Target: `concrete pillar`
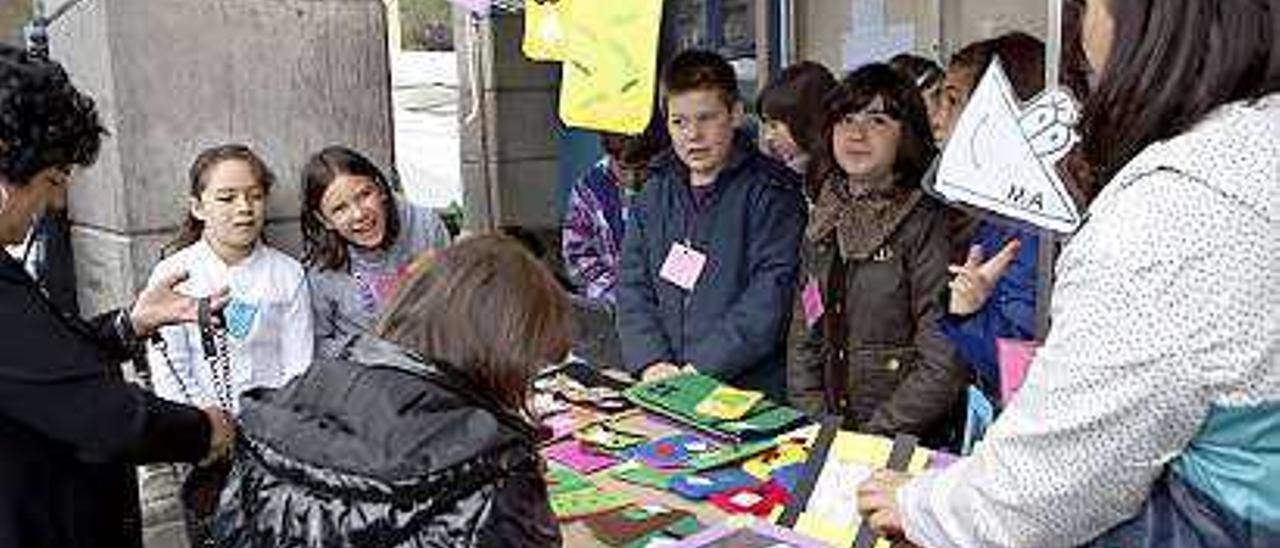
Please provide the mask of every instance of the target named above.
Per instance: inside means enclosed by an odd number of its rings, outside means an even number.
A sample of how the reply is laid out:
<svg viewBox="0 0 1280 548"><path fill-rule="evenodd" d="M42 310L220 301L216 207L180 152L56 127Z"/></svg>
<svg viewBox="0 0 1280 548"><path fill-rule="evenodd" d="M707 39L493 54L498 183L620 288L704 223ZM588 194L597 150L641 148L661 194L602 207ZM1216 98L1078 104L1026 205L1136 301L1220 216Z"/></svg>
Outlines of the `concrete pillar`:
<svg viewBox="0 0 1280 548"><path fill-rule="evenodd" d="M343 143L363 151L383 167L391 166L392 132L385 14L382 0L81 0L50 28L52 56L64 63L77 85L95 98L100 114L111 132L97 164L79 176L71 191L70 208L81 308L86 315L126 303L145 281L162 247L174 234L187 209L187 169L197 153L208 146L230 142L246 142L262 155L278 176L270 199L268 236L273 244L295 254L300 253L298 172L307 155L328 144ZM52 0L47 11L52 12L67 1Z"/></svg>
<svg viewBox="0 0 1280 548"><path fill-rule="evenodd" d="M466 229L477 230L518 224L540 233L554 233L559 224L557 196L558 174L558 136L561 130L557 115L559 69L557 64L532 62L525 58L520 48L523 35L523 14L493 13L489 18L477 18L455 8L455 42L458 53L460 89L459 107L463 190L466 207Z"/></svg>

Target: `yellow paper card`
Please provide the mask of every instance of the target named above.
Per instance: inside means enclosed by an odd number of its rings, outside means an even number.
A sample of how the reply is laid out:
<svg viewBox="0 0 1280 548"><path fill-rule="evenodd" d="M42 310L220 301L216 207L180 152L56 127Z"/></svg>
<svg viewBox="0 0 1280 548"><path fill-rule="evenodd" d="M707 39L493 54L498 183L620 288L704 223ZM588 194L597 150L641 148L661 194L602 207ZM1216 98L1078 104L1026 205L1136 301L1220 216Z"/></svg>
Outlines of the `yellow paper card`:
<svg viewBox="0 0 1280 548"><path fill-rule="evenodd" d="M794 530L800 533L822 541L834 547L842 547L851 546L856 538L857 528L831 524L811 513L802 513L798 517Z"/></svg>
<svg viewBox="0 0 1280 548"><path fill-rule="evenodd" d="M759 392L739 389L723 385L716 388L696 406L695 411L700 414L709 417L725 420L737 420L746 415L757 403L763 399L763 394Z"/></svg>
<svg viewBox="0 0 1280 548"><path fill-rule="evenodd" d="M575 0L560 8L565 40L559 114L566 126L628 134L639 134L646 128L652 115L658 69L657 57L662 11L662 0Z"/></svg>
<svg viewBox="0 0 1280 548"><path fill-rule="evenodd" d="M563 19L568 7L574 0L530 0L525 3L525 31L522 43L522 50L529 59L537 61L563 61L567 38Z"/></svg>

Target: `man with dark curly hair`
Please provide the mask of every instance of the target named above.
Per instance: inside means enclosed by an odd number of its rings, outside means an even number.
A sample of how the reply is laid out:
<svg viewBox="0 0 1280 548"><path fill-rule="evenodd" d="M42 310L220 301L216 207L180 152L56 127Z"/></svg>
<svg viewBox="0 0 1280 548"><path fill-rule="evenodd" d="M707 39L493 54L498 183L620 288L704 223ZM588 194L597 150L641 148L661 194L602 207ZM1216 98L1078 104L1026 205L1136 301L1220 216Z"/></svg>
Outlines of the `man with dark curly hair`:
<svg viewBox="0 0 1280 548"><path fill-rule="evenodd" d="M13 257L0 251L0 403L0 547L33 548L141 547L136 494L129 463L212 460L226 454L234 431L225 413L167 402L122 381L117 365L128 357L140 339L166 324L195 320L202 306L222 307L225 295L205 305L172 291L184 276L179 274L142 292L133 306L86 321L60 311ZM0 43L0 247L25 242L35 219L64 203L72 169L94 162L104 133L92 100L74 88L64 70L56 63Z"/></svg>

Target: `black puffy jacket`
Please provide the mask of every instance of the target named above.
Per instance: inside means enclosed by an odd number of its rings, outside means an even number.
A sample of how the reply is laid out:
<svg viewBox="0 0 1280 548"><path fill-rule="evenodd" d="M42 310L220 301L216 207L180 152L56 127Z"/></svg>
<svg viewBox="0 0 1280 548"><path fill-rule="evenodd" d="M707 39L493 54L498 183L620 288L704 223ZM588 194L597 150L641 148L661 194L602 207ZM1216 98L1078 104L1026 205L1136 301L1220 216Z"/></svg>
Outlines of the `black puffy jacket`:
<svg viewBox="0 0 1280 548"><path fill-rule="evenodd" d="M559 531L550 509L533 430L522 418L504 411L449 366L423 361L389 343L362 338L353 346L350 361L319 361L305 374L278 390L262 389L245 394L241 407L241 434L231 475L213 522L213 536L221 547L380 547L559 546Z"/></svg>

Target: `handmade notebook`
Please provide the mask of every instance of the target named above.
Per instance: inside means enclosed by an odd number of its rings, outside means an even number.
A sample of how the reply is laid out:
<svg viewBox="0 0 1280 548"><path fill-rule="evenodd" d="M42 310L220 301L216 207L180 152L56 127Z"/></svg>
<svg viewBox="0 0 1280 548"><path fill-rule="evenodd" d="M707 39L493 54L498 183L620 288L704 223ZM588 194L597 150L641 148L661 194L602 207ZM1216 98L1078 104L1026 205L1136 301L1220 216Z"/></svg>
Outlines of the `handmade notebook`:
<svg viewBox="0 0 1280 548"><path fill-rule="evenodd" d="M870 526L864 526L857 512L856 492L859 485L871 477L875 470L884 468L919 473L930 463L931 451L917 447L916 437L902 435L893 441L880 437L839 430L839 418L830 417L825 419L805 466L807 473L797 487L794 499L778 519L779 524L824 541L833 546L863 548L889 546L888 542L877 538Z"/></svg>
<svg viewBox="0 0 1280 548"><path fill-rule="evenodd" d="M624 392L627 398L638 406L686 425L736 442L771 437L796 426L806 418L799 411L754 397L748 393L744 396L709 376L693 373L634 385ZM737 414L741 405L747 401L756 401L749 409L733 420L721 417Z"/></svg>

